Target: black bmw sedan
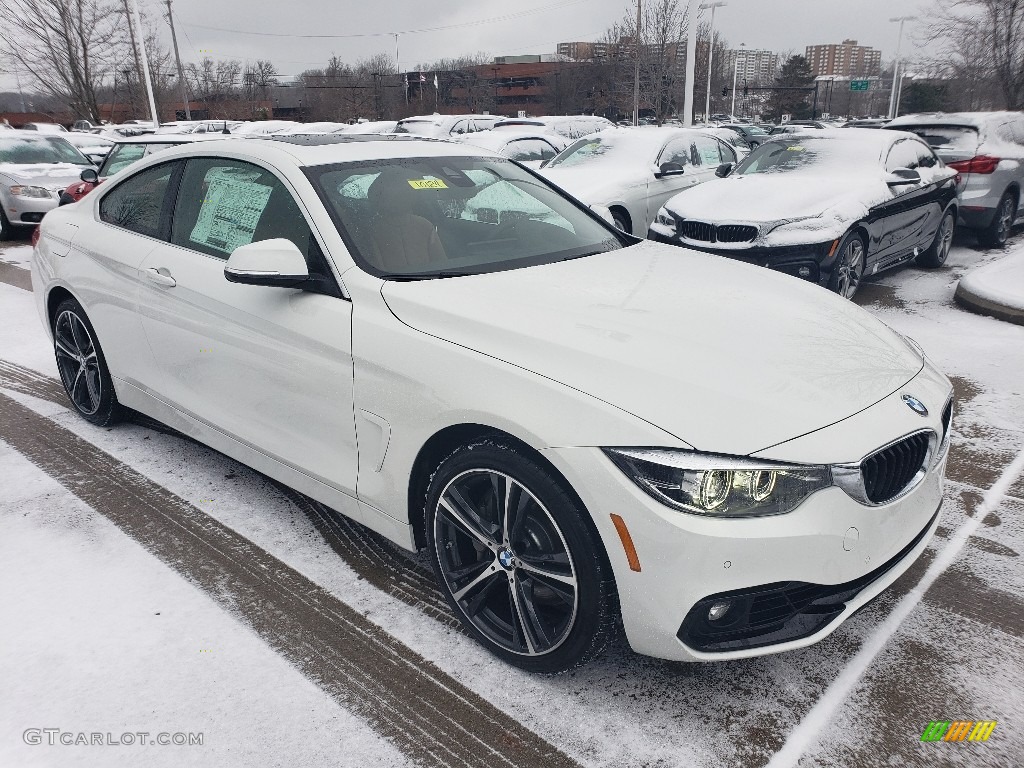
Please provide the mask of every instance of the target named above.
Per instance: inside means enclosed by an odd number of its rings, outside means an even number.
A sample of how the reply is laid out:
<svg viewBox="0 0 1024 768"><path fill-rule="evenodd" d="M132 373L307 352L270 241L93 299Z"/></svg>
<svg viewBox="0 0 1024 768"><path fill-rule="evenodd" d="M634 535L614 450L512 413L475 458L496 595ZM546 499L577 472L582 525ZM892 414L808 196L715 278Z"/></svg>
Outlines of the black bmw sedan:
<svg viewBox="0 0 1024 768"><path fill-rule="evenodd" d="M862 129L816 131L774 138L762 144L736 166L720 165L717 179L677 194L657 213L647 237L775 269L827 286L846 298L852 298L864 277L914 260L923 267L942 266L950 249L957 217L957 172L946 167L928 145L912 134Z"/></svg>

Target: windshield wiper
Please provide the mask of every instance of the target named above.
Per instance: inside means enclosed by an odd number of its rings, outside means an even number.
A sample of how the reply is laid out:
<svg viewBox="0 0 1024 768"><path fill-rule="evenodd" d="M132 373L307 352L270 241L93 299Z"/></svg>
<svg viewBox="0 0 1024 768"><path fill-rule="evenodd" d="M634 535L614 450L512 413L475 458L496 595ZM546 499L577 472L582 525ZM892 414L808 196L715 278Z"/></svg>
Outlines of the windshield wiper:
<svg viewBox="0 0 1024 768"><path fill-rule="evenodd" d="M442 270L437 272L410 274L385 274L381 276L385 279L399 281L414 281L441 278L463 277L481 273L449 270Z"/></svg>

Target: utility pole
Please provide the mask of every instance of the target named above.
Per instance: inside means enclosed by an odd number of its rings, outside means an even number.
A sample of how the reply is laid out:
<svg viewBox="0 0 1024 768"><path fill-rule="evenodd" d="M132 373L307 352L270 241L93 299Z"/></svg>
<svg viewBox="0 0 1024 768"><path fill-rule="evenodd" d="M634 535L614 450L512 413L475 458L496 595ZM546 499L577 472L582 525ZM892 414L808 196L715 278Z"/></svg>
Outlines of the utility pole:
<svg viewBox="0 0 1024 768"><path fill-rule="evenodd" d="M684 110L683 123L684 127L691 127L693 122L694 79L695 75L697 27L697 7L700 0L689 0L688 9L688 40L686 54L685 82L684 91Z"/></svg>
<svg viewBox="0 0 1024 768"><path fill-rule="evenodd" d="M131 31L132 20L139 31L138 50L135 50L135 37L132 33L133 50L135 54L137 67L141 58L141 72L144 78L148 97L151 119L155 127L159 127L159 117L157 112L146 52L141 20L138 10L137 0L131 0L130 5L128 0L124 0L126 11L130 6L129 27Z"/></svg>
<svg viewBox="0 0 1024 768"><path fill-rule="evenodd" d="M640 75L641 38L642 24L642 0L637 0L637 10L636 27L634 39L635 52L634 91L633 98L633 127L638 126L639 122Z"/></svg>
<svg viewBox="0 0 1024 768"><path fill-rule="evenodd" d="M742 57L742 59L737 55L734 68L734 75L732 89L732 95L729 119L731 121L735 119L736 90L738 77L738 70L741 60L746 68L746 56Z"/></svg>
<svg viewBox="0 0 1024 768"><path fill-rule="evenodd" d="M904 25L906 21L914 20L917 17L911 16L894 17L889 20L891 22L899 22L898 38L894 63L894 68L888 116L891 119L895 117L895 113L897 100L897 94L899 78L900 58L899 58Z"/></svg>
<svg viewBox="0 0 1024 768"><path fill-rule="evenodd" d="M186 119L191 120L190 106L188 97L187 88L177 42L175 29L172 12L172 4L171 0L166 0L168 15L168 20L170 27L172 37L172 41L176 62L179 79L181 85L183 102L185 107Z"/></svg>
<svg viewBox="0 0 1024 768"><path fill-rule="evenodd" d="M128 0L122 0L125 15L128 26L133 57L135 65L135 70L137 77L141 77L142 67L139 56L135 31L135 26ZM126 84L127 86L132 108L134 109L134 99L131 92L130 79Z"/></svg>
<svg viewBox="0 0 1024 768"><path fill-rule="evenodd" d="M714 46L714 25L715 11L717 7L727 6L727 2L713 2L700 5L700 9L706 9L710 8L711 12L709 32L709 41L707 81L705 111L704 116L705 124L710 120L710 108L712 73L713 54Z"/></svg>

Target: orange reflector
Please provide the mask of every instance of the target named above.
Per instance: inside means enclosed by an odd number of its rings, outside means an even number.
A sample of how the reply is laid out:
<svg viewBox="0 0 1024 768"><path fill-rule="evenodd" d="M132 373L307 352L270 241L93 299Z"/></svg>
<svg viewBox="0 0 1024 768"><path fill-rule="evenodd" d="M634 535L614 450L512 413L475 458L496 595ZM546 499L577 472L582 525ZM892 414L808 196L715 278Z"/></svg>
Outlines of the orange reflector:
<svg viewBox="0 0 1024 768"><path fill-rule="evenodd" d="M611 514L610 516L620 538L629 566L632 571L641 572L641 567L632 539L625 522L619 515Z"/></svg>
<svg viewBox="0 0 1024 768"><path fill-rule="evenodd" d="M831 258L835 252L836 249L841 239L835 239L828 253L827 258Z"/></svg>

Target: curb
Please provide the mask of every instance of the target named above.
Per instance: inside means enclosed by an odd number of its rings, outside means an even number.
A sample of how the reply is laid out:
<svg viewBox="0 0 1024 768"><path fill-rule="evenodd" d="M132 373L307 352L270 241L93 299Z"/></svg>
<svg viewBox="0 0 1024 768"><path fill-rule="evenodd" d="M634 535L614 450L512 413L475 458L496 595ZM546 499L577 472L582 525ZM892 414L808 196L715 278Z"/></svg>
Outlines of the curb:
<svg viewBox="0 0 1024 768"><path fill-rule="evenodd" d="M1024 310L1004 305L976 295L962 278L958 283L954 296L955 302L968 310L979 314L988 315L1000 320L1024 326Z"/></svg>

